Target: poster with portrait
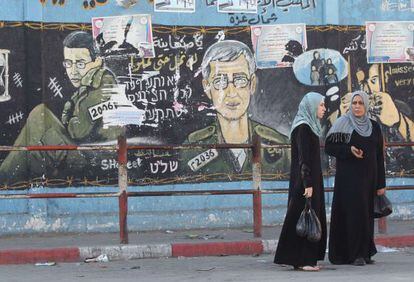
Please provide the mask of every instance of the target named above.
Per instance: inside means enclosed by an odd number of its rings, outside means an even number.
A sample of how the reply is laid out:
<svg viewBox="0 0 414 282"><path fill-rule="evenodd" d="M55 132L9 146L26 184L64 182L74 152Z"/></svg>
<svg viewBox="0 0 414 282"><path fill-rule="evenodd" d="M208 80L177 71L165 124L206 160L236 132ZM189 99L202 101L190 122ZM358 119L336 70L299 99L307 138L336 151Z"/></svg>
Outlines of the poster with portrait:
<svg viewBox="0 0 414 282"><path fill-rule="evenodd" d="M257 67L262 69L266 68L289 67L294 63L295 59L303 53L307 48L306 25L302 23L296 24L285 24L277 25L255 26L251 26L251 38L256 57Z"/></svg>
<svg viewBox="0 0 414 282"><path fill-rule="evenodd" d="M135 15L130 15L110 17L98 17L92 18L92 34L95 41L96 45L99 50L101 55L106 56L123 56L134 55L141 58L151 58L155 56L152 31L151 16L144 14L137 14Z"/></svg>
<svg viewBox="0 0 414 282"><path fill-rule="evenodd" d="M195 11L195 5L196 0L155 0L154 3L154 11L157 12L175 12L194 13Z"/></svg>
<svg viewBox="0 0 414 282"><path fill-rule="evenodd" d="M368 63L393 63L414 62L414 21L400 21L396 22L366 22L367 53L367 59Z"/></svg>

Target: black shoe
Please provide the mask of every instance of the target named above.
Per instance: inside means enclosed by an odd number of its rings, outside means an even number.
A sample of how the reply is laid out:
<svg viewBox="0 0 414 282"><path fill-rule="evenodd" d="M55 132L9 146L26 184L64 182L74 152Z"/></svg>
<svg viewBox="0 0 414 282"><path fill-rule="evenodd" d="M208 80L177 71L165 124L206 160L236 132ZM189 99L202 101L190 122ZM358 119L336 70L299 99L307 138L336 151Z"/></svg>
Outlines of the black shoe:
<svg viewBox="0 0 414 282"><path fill-rule="evenodd" d="M362 258L357 258L352 264L356 266L364 266L366 263L364 259Z"/></svg>
<svg viewBox="0 0 414 282"><path fill-rule="evenodd" d="M375 260L373 260L370 258L364 258L366 264L375 264Z"/></svg>

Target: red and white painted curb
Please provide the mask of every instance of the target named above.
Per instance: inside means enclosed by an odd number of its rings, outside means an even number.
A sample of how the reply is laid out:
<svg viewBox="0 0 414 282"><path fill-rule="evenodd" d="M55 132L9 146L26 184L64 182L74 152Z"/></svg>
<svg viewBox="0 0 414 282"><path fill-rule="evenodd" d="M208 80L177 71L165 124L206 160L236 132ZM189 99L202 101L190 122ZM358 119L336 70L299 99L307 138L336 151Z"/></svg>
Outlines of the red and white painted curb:
<svg viewBox="0 0 414 282"><path fill-rule="evenodd" d="M110 260L126 260L146 258L181 257L240 255L270 254L276 251L277 240L250 240L246 241L226 242L190 243L155 244L141 245L121 245L107 246L85 247L52 248L36 249L22 249L0 250L0 264L22 264L42 262L81 262L88 258L97 257L102 254L106 254ZM406 236L380 237L375 239L377 245L388 247L414 247L414 235Z"/></svg>

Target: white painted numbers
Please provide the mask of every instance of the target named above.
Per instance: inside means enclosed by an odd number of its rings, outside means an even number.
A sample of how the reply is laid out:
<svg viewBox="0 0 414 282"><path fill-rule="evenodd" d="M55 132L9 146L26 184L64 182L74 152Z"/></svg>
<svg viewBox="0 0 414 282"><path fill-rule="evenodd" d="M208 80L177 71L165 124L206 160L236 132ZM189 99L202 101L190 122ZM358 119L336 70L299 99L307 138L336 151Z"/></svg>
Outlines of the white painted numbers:
<svg viewBox="0 0 414 282"><path fill-rule="evenodd" d="M192 159L188 162L188 166L190 167L192 171L196 171L198 170L213 160L218 157L218 151L215 149L210 149L198 155Z"/></svg>
<svg viewBox="0 0 414 282"><path fill-rule="evenodd" d="M89 108L88 109L91 119L94 121L98 119L102 118L104 111L113 110L113 109L117 109L117 105L112 101L108 101L101 103Z"/></svg>

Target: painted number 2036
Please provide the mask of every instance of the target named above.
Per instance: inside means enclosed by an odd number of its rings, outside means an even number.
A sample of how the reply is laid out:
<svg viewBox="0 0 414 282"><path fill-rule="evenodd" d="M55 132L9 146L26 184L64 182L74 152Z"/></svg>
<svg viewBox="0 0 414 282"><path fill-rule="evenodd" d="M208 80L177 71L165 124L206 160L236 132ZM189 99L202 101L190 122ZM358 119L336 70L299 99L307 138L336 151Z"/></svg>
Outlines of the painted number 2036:
<svg viewBox="0 0 414 282"><path fill-rule="evenodd" d="M218 156L218 151L215 149L210 149L198 155L192 159L188 162L189 167L194 171L196 171L205 165L210 162Z"/></svg>
<svg viewBox="0 0 414 282"><path fill-rule="evenodd" d="M103 116L103 112L105 111L117 109L117 105L113 102L111 101L107 101L89 108L88 109L90 115L92 120L94 121L101 118Z"/></svg>

